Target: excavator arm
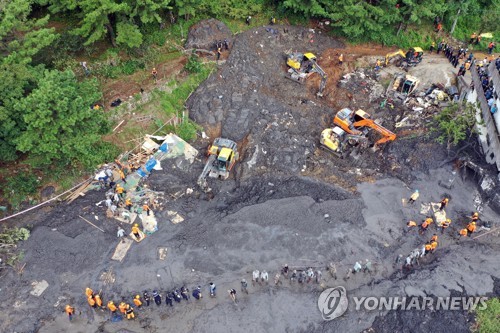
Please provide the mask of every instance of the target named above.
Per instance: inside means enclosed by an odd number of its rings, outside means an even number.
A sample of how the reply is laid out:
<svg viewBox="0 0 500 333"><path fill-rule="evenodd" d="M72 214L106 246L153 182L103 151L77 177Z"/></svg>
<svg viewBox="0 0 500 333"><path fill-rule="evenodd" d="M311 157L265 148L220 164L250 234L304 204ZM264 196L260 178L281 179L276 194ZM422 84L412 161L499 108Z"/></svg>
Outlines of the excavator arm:
<svg viewBox="0 0 500 333"><path fill-rule="evenodd" d="M385 63L386 67L388 65L390 60L394 57L399 55L400 56L404 58L406 58L406 56L405 52L400 49L401 50L395 51L396 52L386 54L385 59Z"/></svg>
<svg viewBox="0 0 500 333"><path fill-rule="evenodd" d="M396 134L395 134L389 130L373 121L372 119L364 119L354 123L353 126L357 128L362 127L367 127L371 128L381 134L383 137L376 142L375 141L375 146L382 144L386 142L395 140L396 138Z"/></svg>
<svg viewBox="0 0 500 333"><path fill-rule="evenodd" d="M319 66L315 60L311 60L313 64L313 68L312 72L317 72L321 77L321 81L318 93L316 94L320 97L324 96L323 95L324 90L326 86L327 80L327 75L323 69Z"/></svg>
<svg viewBox="0 0 500 333"><path fill-rule="evenodd" d="M210 190L207 180L208 176L217 157L216 155L209 155L206 163L202 172L199 177L197 181L197 183L204 192L209 192Z"/></svg>

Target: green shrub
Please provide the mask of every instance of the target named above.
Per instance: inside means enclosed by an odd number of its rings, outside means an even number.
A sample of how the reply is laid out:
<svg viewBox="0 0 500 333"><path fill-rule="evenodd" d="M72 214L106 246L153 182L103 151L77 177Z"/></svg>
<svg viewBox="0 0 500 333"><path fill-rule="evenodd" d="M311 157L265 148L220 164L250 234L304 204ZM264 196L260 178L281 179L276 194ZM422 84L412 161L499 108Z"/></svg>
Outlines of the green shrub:
<svg viewBox="0 0 500 333"><path fill-rule="evenodd" d="M90 149L87 154L83 155L79 158L79 161L86 169L91 170L97 165L110 161L114 160L114 159L119 153L119 149L111 143L102 141L100 143L93 145Z"/></svg>
<svg viewBox="0 0 500 333"><path fill-rule="evenodd" d="M3 189L3 194L8 200L11 205L17 208L22 201L26 200L27 196L34 195L37 191L39 181L36 175L32 173L22 173L12 176L6 178L5 185Z"/></svg>
<svg viewBox="0 0 500 333"><path fill-rule="evenodd" d="M98 73L107 78L114 79L118 78L118 77L120 73L121 72L120 67L109 65L106 65L102 66L98 72Z"/></svg>
<svg viewBox="0 0 500 333"><path fill-rule="evenodd" d="M123 62L120 67L122 73L128 75L130 75L134 73L139 69L143 69L145 68L144 63L140 62L136 60L128 60L124 62Z"/></svg>
<svg viewBox="0 0 500 333"><path fill-rule="evenodd" d="M193 141L195 140L197 135L197 129L198 131L199 127L197 124L192 121L188 119L184 120L179 126L176 127L176 134L184 140L188 142Z"/></svg>
<svg viewBox="0 0 500 333"><path fill-rule="evenodd" d="M441 110L434 118L434 131L438 131L440 134L436 141L442 144L447 144L447 148L458 143L467 138L467 134L474 130L475 120L475 110L471 104L454 104Z"/></svg>
<svg viewBox="0 0 500 333"><path fill-rule="evenodd" d="M2 140L0 140L0 160L7 162L16 160L17 158L16 150L14 146L9 144Z"/></svg>
<svg viewBox="0 0 500 333"><path fill-rule="evenodd" d="M202 68L202 65L198 58L198 56L193 52L188 59L188 60L185 66L184 65L184 69L190 73L197 73L201 72Z"/></svg>

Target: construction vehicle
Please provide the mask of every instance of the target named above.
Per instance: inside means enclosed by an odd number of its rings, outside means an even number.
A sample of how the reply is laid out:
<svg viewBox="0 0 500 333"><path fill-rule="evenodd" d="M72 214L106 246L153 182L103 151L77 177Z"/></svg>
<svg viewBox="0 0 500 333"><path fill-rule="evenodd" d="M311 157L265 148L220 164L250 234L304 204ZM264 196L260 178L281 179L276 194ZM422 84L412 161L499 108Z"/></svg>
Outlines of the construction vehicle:
<svg viewBox="0 0 500 333"><path fill-rule="evenodd" d="M418 86L420 82L418 78L410 75L400 74L396 74L393 80L389 85L386 94L388 95L392 92L396 92L405 96L410 94L415 91Z"/></svg>
<svg viewBox="0 0 500 333"><path fill-rule="evenodd" d="M371 128L383 136L383 137L374 143L375 147L386 142L395 140L397 135L372 120L370 114L360 109L355 112L347 108L339 110L334 118L334 124L338 126L348 133L351 134L361 136L366 136Z"/></svg>
<svg viewBox="0 0 500 333"><path fill-rule="evenodd" d="M321 67L317 64L315 55L311 53L289 53L287 56L288 75L286 77L296 82L303 84L311 74L317 73L321 76L321 80L319 90L316 96L322 97L324 90L326 86L327 79L327 75Z"/></svg>
<svg viewBox="0 0 500 333"><path fill-rule="evenodd" d="M389 63L393 58L397 57L399 58L396 63L397 66L402 68L406 70L408 67L412 67L416 65L422 61L423 53L422 48L418 47L414 47L409 49L406 53L400 49L400 50L390 53L386 54L385 59L385 66L389 65Z"/></svg>
<svg viewBox="0 0 500 333"><path fill-rule="evenodd" d="M320 141L321 145L340 158L344 158L348 155L350 147L360 146L364 148L368 147L368 141L366 137L359 135L349 134L338 126L333 127L322 130Z"/></svg>
<svg viewBox="0 0 500 333"><path fill-rule="evenodd" d="M204 192L209 192L211 190L208 186L207 177L223 179L227 179L231 170L239 158L239 154L237 148L237 144L231 140L223 138L216 138L213 143L209 148L207 154L208 154L208 158L204 168L198 179L198 184Z"/></svg>

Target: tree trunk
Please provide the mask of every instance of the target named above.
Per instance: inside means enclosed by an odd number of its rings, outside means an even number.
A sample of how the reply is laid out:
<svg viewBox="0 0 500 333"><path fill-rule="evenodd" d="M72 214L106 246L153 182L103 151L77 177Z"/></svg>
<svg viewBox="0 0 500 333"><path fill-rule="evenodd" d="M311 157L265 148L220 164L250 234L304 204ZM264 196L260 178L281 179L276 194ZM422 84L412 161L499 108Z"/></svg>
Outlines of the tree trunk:
<svg viewBox="0 0 500 333"><path fill-rule="evenodd" d="M455 31L456 26L461 10L460 8L459 8L456 15L455 19L452 25L452 27L450 31L450 35L453 35L454 29Z"/></svg>
<svg viewBox="0 0 500 333"><path fill-rule="evenodd" d="M401 31L403 26L403 22L400 22L397 33L397 35L398 37Z"/></svg>
<svg viewBox="0 0 500 333"><path fill-rule="evenodd" d="M112 14L111 14L109 15L108 16L108 23L105 24L105 29L106 27L109 36L110 42L111 43L113 47L117 47L114 30L113 28L114 18Z"/></svg>

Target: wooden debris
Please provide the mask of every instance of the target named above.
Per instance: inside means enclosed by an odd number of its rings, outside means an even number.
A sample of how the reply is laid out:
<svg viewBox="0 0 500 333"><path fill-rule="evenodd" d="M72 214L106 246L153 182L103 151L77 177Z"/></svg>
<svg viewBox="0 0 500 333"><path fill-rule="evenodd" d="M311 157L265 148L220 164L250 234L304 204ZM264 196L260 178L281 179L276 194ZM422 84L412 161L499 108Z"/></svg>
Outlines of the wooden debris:
<svg viewBox="0 0 500 333"><path fill-rule="evenodd" d="M75 190L66 198L67 203L69 204L74 201L74 200L80 196L83 196L85 191L86 191L87 187L91 184L93 180L91 179L88 180Z"/></svg>
<svg viewBox="0 0 500 333"><path fill-rule="evenodd" d="M125 121L126 120L122 120L113 130L112 132L115 132L117 128L118 129Z"/></svg>

